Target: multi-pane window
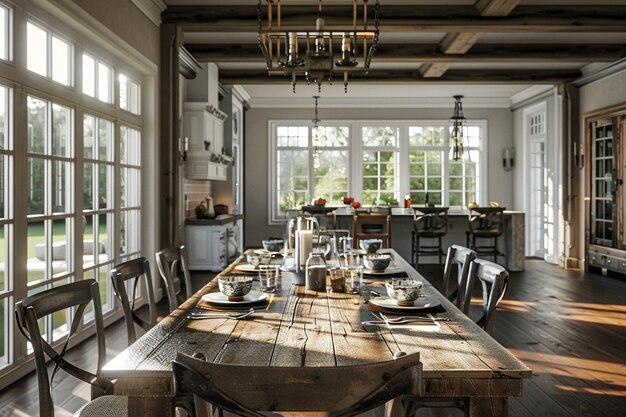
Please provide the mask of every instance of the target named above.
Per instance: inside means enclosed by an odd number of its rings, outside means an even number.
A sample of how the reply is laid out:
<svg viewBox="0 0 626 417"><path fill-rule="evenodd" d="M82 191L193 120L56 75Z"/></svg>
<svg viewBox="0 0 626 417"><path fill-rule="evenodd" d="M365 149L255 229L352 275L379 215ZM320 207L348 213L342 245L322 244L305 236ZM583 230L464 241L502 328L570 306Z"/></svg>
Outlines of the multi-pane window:
<svg viewBox="0 0 626 417"><path fill-rule="evenodd" d="M28 125L27 152L28 175L26 188L28 231L26 240L28 256L26 267L28 294L33 294L48 288L66 283L73 279L75 271L73 260L75 255L73 237L74 224L73 185L74 160L73 125L73 111L68 107L33 96L27 96L27 121ZM51 341L59 338L66 332L69 315L58 314L42 321L47 339Z"/></svg>
<svg viewBox="0 0 626 417"><path fill-rule="evenodd" d="M398 147L400 128L391 126L365 126L361 128L362 156L362 202L375 205L379 202L384 202L397 198Z"/></svg>
<svg viewBox="0 0 626 417"><path fill-rule="evenodd" d="M120 236L120 252L124 259L129 259L139 254L141 247L141 198L141 134L139 130L126 126L121 126L120 133L120 155L121 159L120 176Z"/></svg>
<svg viewBox="0 0 626 417"><path fill-rule="evenodd" d="M96 98L101 101L107 103L113 103L113 69L105 63L100 61L87 53L82 53L82 92L87 95Z"/></svg>
<svg viewBox="0 0 626 417"><path fill-rule="evenodd" d="M13 230L13 216L10 203L14 200L10 181L13 177L13 150L11 120L11 96L12 90L0 84L0 367L9 363L9 354L10 328L8 319L12 316L10 310L13 304L13 270L10 255L10 247L12 243L11 235Z"/></svg>
<svg viewBox="0 0 626 417"><path fill-rule="evenodd" d="M272 215L274 219L284 218L289 209L305 205L316 196L324 196L329 205L341 205L342 197L348 194L349 158L349 146L350 128L346 126L334 126L326 125L316 127L304 124L297 125L274 125L273 146L275 150L275 159L276 163L273 168L272 194L276 203Z"/></svg>
<svg viewBox="0 0 626 417"><path fill-rule="evenodd" d="M413 204L420 205L425 204L428 196L428 203L442 205L444 186L442 175L445 169L446 155L446 146L443 126L410 126L408 131L409 139L409 193Z"/></svg>
<svg viewBox="0 0 626 417"><path fill-rule="evenodd" d="M328 205L337 206L342 205L341 196L351 195L364 205L395 205L404 195L409 194L413 203L417 205L428 203L463 209L471 202L487 203L481 199L485 168L480 155L486 148L486 121L469 121L463 128L464 153L461 161L450 160L451 125L448 120L418 122L333 122L334 126L325 125L317 128L306 122L271 122L270 222L277 224L283 220L288 210L298 208L317 196L325 197Z"/></svg>
<svg viewBox="0 0 626 417"><path fill-rule="evenodd" d="M120 108L136 115L141 115L141 105L140 96L141 92L139 83L132 78L125 74L120 73L118 77L119 83L119 94Z"/></svg>
<svg viewBox="0 0 626 417"><path fill-rule="evenodd" d="M348 194L348 179L349 157L348 142L349 144L349 128L344 126L320 126L313 129L313 177L314 175L312 196L324 196L329 205L337 205L342 203L342 198Z"/></svg>
<svg viewBox="0 0 626 417"><path fill-rule="evenodd" d="M27 22L27 68L31 71L65 85L70 86L72 83L73 46L58 36L41 27L31 22Z"/></svg>
<svg viewBox="0 0 626 417"><path fill-rule="evenodd" d="M108 311L114 307L108 275L114 260L113 253L114 243L113 223L114 209L114 166L115 146L114 123L109 120L86 114L83 119L83 149L84 163L83 192L83 215L82 219L83 237L83 265L85 277L96 279L99 283L103 310Z"/></svg>
<svg viewBox="0 0 626 417"><path fill-rule="evenodd" d="M11 11L12 10L0 3L0 60L10 60L11 42Z"/></svg>
<svg viewBox="0 0 626 417"><path fill-rule="evenodd" d="M478 200L480 175L479 167L480 161L481 140L483 133L481 125L469 125L463 127L464 154L462 159L455 161L449 158L451 145L450 140L452 129L449 123L426 123L419 125L412 125L408 127L409 145L409 191L412 203L419 205L426 203L449 206L453 208L465 208L467 204Z"/></svg>

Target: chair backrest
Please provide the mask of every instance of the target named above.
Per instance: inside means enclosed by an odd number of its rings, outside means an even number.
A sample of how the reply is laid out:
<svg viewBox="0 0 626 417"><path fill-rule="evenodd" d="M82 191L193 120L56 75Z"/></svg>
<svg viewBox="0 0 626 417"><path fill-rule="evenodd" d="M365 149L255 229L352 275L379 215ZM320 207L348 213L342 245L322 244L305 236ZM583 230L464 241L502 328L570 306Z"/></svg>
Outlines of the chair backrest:
<svg viewBox="0 0 626 417"><path fill-rule="evenodd" d="M488 334L492 334L494 319L497 306L504 296L508 283L508 279L509 273L505 268L493 262L481 259L475 259L471 263L466 294L464 304L469 307L471 299L472 291L476 278L480 280L482 287L482 303L483 315L477 322Z"/></svg>
<svg viewBox="0 0 626 417"><path fill-rule="evenodd" d="M465 297L471 262L477 257L476 252L466 247L458 245L451 245L448 249L444 270L443 285L443 293L449 300L454 301L457 307L467 314L466 308L470 307L464 305ZM450 292L450 283L454 264L457 268L457 274L456 278L457 284L457 289Z"/></svg>
<svg viewBox="0 0 626 417"><path fill-rule="evenodd" d="M159 273L164 283L168 298L170 312L174 311L180 304L178 301L178 296L181 286L181 274L185 285L186 299L190 298L193 294L193 290L188 265L188 261L186 247L183 245L176 245L164 249L156 253L156 261Z"/></svg>
<svg viewBox="0 0 626 417"><path fill-rule="evenodd" d="M173 364L176 394L194 394L219 407L236 414L249 417L259 417L263 411L275 411L326 412L333 417L353 416L374 408L400 395L421 396L421 364L418 353L401 357L395 360L368 365L325 367L280 367L231 365L208 362L179 352Z"/></svg>
<svg viewBox="0 0 626 417"><path fill-rule="evenodd" d="M149 261L144 257L138 258L115 265L110 274L115 295L123 307L127 329L128 344L130 345L136 341L137 337L134 324L136 323L146 331L155 325L157 320L157 314ZM138 284L143 277L143 283L147 297L149 310L149 320L145 321L135 313L134 308L137 295ZM133 280L131 284L132 291L129 298L125 283L130 280Z"/></svg>
<svg viewBox="0 0 626 417"><path fill-rule="evenodd" d="M419 234L427 234L439 236L447 235L448 229L448 213L449 207L430 207L426 208L414 208L414 220L413 224L415 232Z"/></svg>
<svg viewBox="0 0 626 417"><path fill-rule="evenodd" d="M384 240L387 248L391 248L391 218L390 209L384 208L390 211L387 213L375 213L359 212L357 211L353 217L353 243L355 248L359 247L358 243L360 239L372 239L379 238ZM363 224L368 225L380 225L380 229L376 231L365 232L362 228Z"/></svg>
<svg viewBox="0 0 626 417"><path fill-rule="evenodd" d="M493 236L501 236L504 230L504 208L498 207L480 207L469 211L469 228L471 233Z"/></svg>
<svg viewBox="0 0 626 417"><path fill-rule="evenodd" d="M100 371L106 360L106 353L101 304L98 283L92 279L88 279L49 289L28 297L16 303L15 308L17 326L32 344L37 374L39 398L39 416L44 417L54 417L54 408L51 391L51 381L59 368L76 377L86 382L94 384L105 390L110 390L111 383L99 377ZM91 373L65 360L64 355L70 340L82 320L85 309L92 301L98 353L96 374ZM72 322L68 323L69 333L60 351L55 350L41 334L38 322L40 318L59 312L66 312L75 307ZM46 355L54 360L56 365L50 379L46 363Z"/></svg>

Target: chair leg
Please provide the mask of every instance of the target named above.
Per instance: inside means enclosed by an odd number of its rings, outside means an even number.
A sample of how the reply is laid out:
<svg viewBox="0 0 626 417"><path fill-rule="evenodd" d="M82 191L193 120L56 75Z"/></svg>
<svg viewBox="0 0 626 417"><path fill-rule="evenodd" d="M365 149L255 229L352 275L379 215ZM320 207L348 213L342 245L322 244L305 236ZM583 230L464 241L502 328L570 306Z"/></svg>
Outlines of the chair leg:
<svg viewBox="0 0 626 417"><path fill-rule="evenodd" d="M494 239L494 263L497 263L498 252L498 239L497 235Z"/></svg>

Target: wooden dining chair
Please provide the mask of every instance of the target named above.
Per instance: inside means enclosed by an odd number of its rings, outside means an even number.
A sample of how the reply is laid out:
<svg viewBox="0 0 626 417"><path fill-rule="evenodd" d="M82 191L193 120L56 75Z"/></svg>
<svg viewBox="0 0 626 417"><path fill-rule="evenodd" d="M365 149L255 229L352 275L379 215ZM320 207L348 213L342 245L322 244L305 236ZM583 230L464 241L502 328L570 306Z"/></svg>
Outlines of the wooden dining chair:
<svg viewBox="0 0 626 417"><path fill-rule="evenodd" d="M442 244L442 239L448 232L448 213L449 207L434 207L414 208L412 239L412 263L414 267L418 267L420 255L434 255L438 256L440 266L442 263L442 258L444 254Z"/></svg>
<svg viewBox="0 0 626 417"><path fill-rule="evenodd" d="M476 253L471 249L458 245L451 245L448 249L444 268L443 285L443 295L451 301L461 310L463 310L463 303L465 300L465 296L471 262L476 258ZM454 266L456 269L456 289L450 290Z"/></svg>
<svg viewBox="0 0 626 417"><path fill-rule="evenodd" d="M419 359L419 353L403 356L396 360L365 365L321 367L279 367L234 365L213 363L178 352L176 359L172 363L176 394L193 394L216 406L240 416L251 417L263 416L262 412L275 411L284 414L303 412L326 412L332 417L344 417L353 416L377 407L401 395L420 396L422 391L421 382L422 365Z"/></svg>
<svg viewBox="0 0 626 417"><path fill-rule="evenodd" d="M181 291L181 277L185 287L185 300L189 298L193 295L193 291L188 264L187 251L185 245L176 245L161 250L156 253L156 261L159 273L164 283L169 303L169 308L170 312L174 311L181 303L180 295Z"/></svg>
<svg viewBox="0 0 626 417"><path fill-rule="evenodd" d="M146 331L153 327L157 322L157 313L149 262L144 256L136 259L131 260L115 265L110 274L115 295L121 304L123 309L126 323L128 343L129 345L133 343L137 340L137 334L135 328L135 323ZM136 314L135 309L135 303L138 296L138 286L141 281L144 286L147 297L149 312L149 318L147 321ZM131 289L130 298L128 293L126 283L132 280L130 287Z"/></svg>
<svg viewBox="0 0 626 417"><path fill-rule="evenodd" d="M467 315L469 311L473 289L477 277L482 284L482 317L477 322L487 333L491 335L493 330L493 325L497 307L504 296L508 285L508 281L509 273L505 268L493 262L481 259L474 259L471 264L468 279L467 289L463 308L463 312Z"/></svg>
<svg viewBox="0 0 626 417"><path fill-rule="evenodd" d="M367 213L369 212L356 212L353 217L353 243L355 248L359 248L359 240L366 239L382 239L386 248L391 248L392 242L391 213L389 208L384 208L383 211Z"/></svg>
<svg viewBox="0 0 626 417"><path fill-rule="evenodd" d="M100 371L106 360L106 351L101 302L98 282L92 279L88 279L49 289L28 297L16 303L15 310L17 327L31 343L37 374L40 417L53 417L55 413L52 392L53 379L59 369L91 385L93 398L99 393L112 391L112 382L100 377ZM94 374L67 361L64 356L70 341L83 319L85 309L91 304L97 343L96 369ZM101 395L89 402L73 416L92 417L96 416L107 417L123 417L128 415L128 398L123 396ZM50 315L67 313L73 310L72 322L68 324L68 335L58 351L41 334L38 320ZM55 365L50 377L46 363L46 356L52 359Z"/></svg>

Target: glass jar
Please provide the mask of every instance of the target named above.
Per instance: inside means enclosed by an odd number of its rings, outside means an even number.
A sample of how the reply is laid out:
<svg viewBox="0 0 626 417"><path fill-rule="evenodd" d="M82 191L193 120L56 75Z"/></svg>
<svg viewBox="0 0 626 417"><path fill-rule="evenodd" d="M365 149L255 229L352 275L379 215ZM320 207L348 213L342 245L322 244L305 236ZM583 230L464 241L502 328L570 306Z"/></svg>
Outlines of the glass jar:
<svg viewBox="0 0 626 417"><path fill-rule="evenodd" d="M326 291L326 263L324 259L323 253L312 252L307 259L305 269L305 290L322 291Z"/></svg>

